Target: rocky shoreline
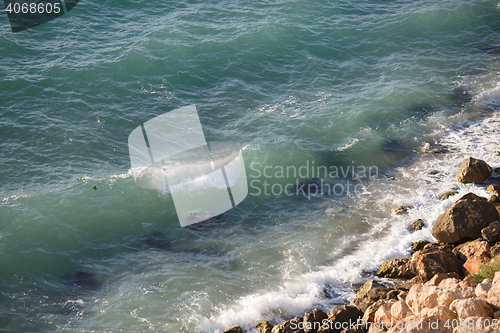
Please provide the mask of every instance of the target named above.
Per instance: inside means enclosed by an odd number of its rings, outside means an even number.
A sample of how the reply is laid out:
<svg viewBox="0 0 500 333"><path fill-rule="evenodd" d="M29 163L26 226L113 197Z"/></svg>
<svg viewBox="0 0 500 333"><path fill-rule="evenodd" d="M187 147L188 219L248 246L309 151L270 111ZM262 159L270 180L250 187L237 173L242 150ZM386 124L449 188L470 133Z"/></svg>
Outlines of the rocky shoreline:
<svg viewBox="0 0 500 333"><path fill-rule="evenodd" d="M347 305L337 306L327 313L319 309L313 309L303 315L273 326L264 320L255 327L261 333L359 333L364 332L383 333L432 333L500 333L500 276L500 185L490 184L487 189L492 195L489 199L469 193L459 199L437 219L431 231L437 243L422 241L413 243L413 252L411 256L391 259L381 264L376 275L386 284L370 279L357 290L356 297ZM485 161L467 157L462 163L456 175L457 182L482 184L488 179L498 183L498 177L491 177L494 171ZM401 206L390 211L395 215L405 214L409 207ZM423 221L419 219L412 223L411 228L417 231L423 227ZM243 333L242 327L231 327L222 333ZM456 195L456 191L442 193L441 200Z"/></svg>

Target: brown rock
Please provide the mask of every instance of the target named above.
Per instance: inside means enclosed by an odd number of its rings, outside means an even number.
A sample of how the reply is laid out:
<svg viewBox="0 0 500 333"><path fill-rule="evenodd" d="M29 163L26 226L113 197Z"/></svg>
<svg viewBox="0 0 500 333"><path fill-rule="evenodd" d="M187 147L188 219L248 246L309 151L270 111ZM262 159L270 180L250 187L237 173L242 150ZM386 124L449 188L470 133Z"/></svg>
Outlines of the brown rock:
<svg viewBox="0 0 500 333"><path fill-rule="evenodd" d="M463 267L470 274L475 274L479 271L480 265L488 262L490 258L489 256L490 252L489 246L487 242L482 240L477 240L465 243L458 251L457 255L460 259L465 260Z"/></svg>
<svg viewBox="0 0 500 333"><path fill-rule="evenodd" d="M422 230L423 226L424 228L424 223L422 219L417 219L410 225L410 229L414 231L417 231Z"/></svg>
<svg viewBox="0 0 500 333"><path fill-rule="evenodd" d="M470 317L492 317L494 312L493 308L484 300L480 299L458 299L452 302L449 308L456 313L460 319L466 319Z"/></svg>
<svg viewBox="0 0 500 333"><path fill-rule="evenodd" d="M271 333L272 331L273 326L268 322L266 321L261 321L256 327L259 333Z"/></svg>
<svg viewBox="0 0 500 333"><path fill-rule="evenodd" d="M496 257L497 256L500 254L500 243L498 243L496 244L490 248L490 254L492 257Z"/></svg>
<svg viewBox="0 0 500 333"><path fill-rule="evenodd" d="M272 333L304 333L303 329L299 329L300 324L303 320L303 318L299 317L294 317L294 318L283 323L274 326L271 332Z"/></svg>
<svg viewBox="0 0 500 333"><path fill-rule="evenodd" d="M355 323L360 316L360 312L356 307L343 305L344 306L338 306L332 309L328 316L329 321L334 323L334 329L329 328L331 333L339 333L344 328L336 329L335 323L339 323L339 328L345 323Z"/></svg>
<svg viewBox="0 0 500 333"><path fill-rule="evenodd" d="M324 320L328 319L328 315L326 313L319 309L314 309L304 314L303 320L304 326L304 332L307 333L316 333L319 328L320 328L323 321Z"/></svg>
<svg viewBox="0 0 500 333"><path fill-rule="evenodd" d="M370 305L366 310L362 318L364 322L374 322L375 320L375 315L378 309L383 305L388 304L389 300L382 299L384 300L379 300L376 302Z"/></svg>
<svg viewBox="0 0 500 333"><path fill-rule="evenodd" d="M473 183L480 184L490 176L492 172L491 167L487 163L482 160L476 159L469 157L463 161L456 175L456 181L464 183Z"/></svg>
<svg viewBox="0 0 500 333"><path fill-rule="evenodd" d="M425 241L417 241L412 243L412 248L414 251L418 251L424 248L425 246L426 245L430 243L431 242Z"/></svg>
<svg viewBox="0 0 500 333"><path fill-rule="evenodd" d="M466 194L456 201L463 200L473 201L476 200L483 201L487 201L487 198L479 196L471 192L470 192Z"/></svg>
<svg viewBox="0 0 500 333"><path fill-rule="evenodd" d="M488 200L488 202L492 203L495 207L499 213L500 215L500 198L498 196L494 195L492 195Z"/></svg>
<svg viewBox="0 0 500 333"><path fill-rule="evenodd" d="M497 185L491 184L487 187L487 191L497 196L498 198L500 195L500 185Z"/></svg>
<svg viewBox="0 0 500 333"><path fill-rule="evenodd" d="M440 282L444 280L449 278L449 276L447 274L443 273L439 273L435 275L425 284L430 284L438 286Z"/></svg>
<svg viewBox="0 0 500 333"><path fill-rule="evenodd" d="M411 270L424 281L428 281L435 275L439 273L456 273L460 278L462 275L462 267L461 263L448 246L429 246L432 244L428 244L421 250L412 255L410 264Z"/></svg>
<svg viewBox="0 0 500 333"><path fill-rule="evenodd" d="M398 215L402 215L406 214L411 207L412 206L400 206L398 207L393 207L391 210L391 214Z"/></svg>
<svg viewBox="0 0 500 333"><path fill-rule="evenodd" d="M411 269L409 263L411 258L401 257L396 258L392 259L386 261L381 264L378 271L376 275L380 277L391 278L400 278L409 279L415 276L415 275Z"/></svg>
<svg viewBox="0 0 500 333"><path fill-rule="evenodd" d="M487 227L482 229L481 232L482 238L491 246L492 246L497 242L500 240L500 222L493 222Z"/></svg>
<svg viewBox="0 0 500 333"><path fill-rule="evenodd" d="M237 326L231 328L229 328L223 331L222 333L241 333L243 332L241 327Z"/></svg>
<svg viewBox="0 0 500 333"><path fill-rule="evenodd" d="M459 249L457 255L461 259L466 261L469 259L477 257L485 257L489 259L490 248L487 242L479 239L477 240L471 241L463 244Z"/></svg>
<svg viewBox="0 0 500 333"><path fill-rule="evenodd" d="M375 302L381 299L385 299L390 289L373 280L369 280L357 290L357 298L353 299L350 304L351 306L355 307L363 312L365 312L368 307Z"/></svg>
<svg viewBox="0 0 500 333"><path fill-rule="evenodd" d="M446 243L455 243L466 240L480 238L482 229L499 220L500 216L494 205L488 202L476 200L472 201L464 200L459 200L441 215L438 218L432 229L433 236L439 241Z"/></svg>

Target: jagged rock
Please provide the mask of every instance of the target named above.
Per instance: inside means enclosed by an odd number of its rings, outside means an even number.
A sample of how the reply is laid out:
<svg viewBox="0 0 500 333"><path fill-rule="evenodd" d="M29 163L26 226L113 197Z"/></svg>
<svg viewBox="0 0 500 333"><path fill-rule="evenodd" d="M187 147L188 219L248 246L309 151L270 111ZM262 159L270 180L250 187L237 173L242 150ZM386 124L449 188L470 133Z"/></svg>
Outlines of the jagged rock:
<svg viewBox="0 0 500 333"><path fill-rule="evenodd" d="M462 275L462 265L459 259L455 256L450 248L446 246L437 246L432 244L428 244L421 250L413 254L410 263L411 270L424 281L428 281L435 275L439 273L456 273L460 278Z"/></svg>
<svg viewBox="0 0 500 333"><path fill-rule="evenodd" d="M470 317L492 317L494 312L493 308L484 300L480 299L458 299L451 302L450 309L456 313L460 319L466 319Z"/></svg>
<svg viewBox="0 0 500 333"><path fill-rule="evenodd" d="M487 297L488 302L498 308L500 308L500 272L496 272L493 279L491 288L488 292Z"/></svg>
<svg viewBox="0 0 500 333"><path fill-rule="evenodd" d="M271 333L272 331L273 326L268 322L266 321L261 321L256 327L259 332L260 333Z"/></svg>
<svg viewBox="0 0 500 333"><path fill-rule="evenodd" d="M422 219L417 219L410 225L410 229L414 231L418 231L422 229L424 227L424 223Z"/></svg>
<svg viewBox="0 0 500 333"><path fill-rule="evenodd" d="M364 322L374 322L375 320L375 314L380 307L385 304L387 304L388 300L382 299L375 302L368 307L364 313L363 317L362 318Z"/></svg>
<svg viewBox="0 0 500 333"><path fill-rule="evenodd" d="M229 328L223 331L222 333L242 333L243 331L241 327L237 326L231 328Z"/></svg>
<svg viewBox="0 0 500 333"><path fill-rule="evenodd" d="M405 301L401 300L400 300L393 304L391 308L391 312L392 322L395 323L413 314L408 306Z"/></svg>
<svg viewBox="0 0 500 333"><path fill-rule="evenodd" d="M452 206L442 214L438 218L432 229L433 236L439 241L446 243L455 243L466 240L480 238L482 229L499 220L500 216L494 205L486 201L474 200L475 201L463 200L459 200Z"/></svg>
<svg viewBox="0 0 500 333"><path fill-rule="evenodd" d="M417 241L412 244L412 248L414 251L418 251L424 248L425 246L426 245L430 243L431 242L425 241Z"/></svg>
<svg viewBox="0 0 500 333"><path fill-rule="evenodd" d="M358 309L364 313L368 307L375 302L381 299L385 299L388 293L391 289L388 288L373 280L368 280L365 284L358 289L357 293L357 297L351 301L350 305Z"/></svg>
<svg viewBox="0 0 500 333"><path fill-rule="evenodd" d="M376 275L380 277L391 278L405 278L409 279L415 276L409 265L410 258L402 257L391 259L386 261L381 264L378 271Z"/></svg>
<svg viewBox="0 0 500 333"><path fill-rule="evenodd" d="M466 261L469 259L477 257L484 257L489 259L490 248L487 242L480 239L472 241L462 244L460 247L457 254L458 258L464 261Z"/></svg>
<svg viewBox="0 0 500 333"><path fill-rule="evenodd" d="M341 305L343 306L338 306L332 309L332 310L328 315L328 319L332 322L346 323L351 322L356 322L360 315L358 308L351 306ZM339 329L338 332L339 332L343 329Z"/></svg>
<svg viewBox="0 0 500 333"><path fill-rule="evenodd" d="M493 247L490 248L490 254L492 257L496 257L496 256L500 255L500 243L495 244Z"/></svg>
<svg viewBox="0 0 500 333"><path fill-rule="evenodd" d="M492 246L500 240L500 222L494 222L487 227L482 229L481 232L482 238L491 246Z"/></svg>
<svg viewBox="0 0 500 333"><path fill-rule="evenodd" d="M476 286L475 291L475 295L480 298L484 297L485 298L486 298L488 293L492 286L492 281L488 279L484 279L481 283Z"/></svg>
<svg viewBox="0 0 500 333"><path fill-rule="evenodd" d="M303 321L304 325L303 325L305 333L316 333L318 329L319 328L320 328L324 320L328 319L328 314L319 309L313 309L305 314L304 317Z"/></svg>
<svg viewBox="0 0 500 333"><path fill-rule="evenodd" d="M294 317L294 318L283 323L278 324L274 326L271 332L272 333L304 333L304 331L298 327L303 320L304 319L301 317Z"/></svg>
<svg viewBox="0 0 500 333"><path fill-rule="evenodd" d="M377 310L374 315L374 321L380 323L382 322L389 323L392 321L391 310L392 306L396 303L396 300L386 300L386 302L380 305L380 306Z"/></svg>
<svg viewBox="0 0 500 333"><path fill-rule="evenodd" d="M441 200L445 200L452 196L456 195L457 193L458 195L458 191L452 190L453 191L448 191L443 193L438 196L439 199Z"/></svg>
<svg viewBox="0 0 500 333"><path fill-rule="evenodd" d="M500 195L500 185L497 185L491 184L487 187L487 191L497 196L498 198Z"/></svg>
<svg viewBox="0 0 500 333"><path fill-rule="evenodd" d="M439 306L437 293L438 287L432 285L428 285L416 284L410 290L407 297L406 302L412 313L418 316L423 312L425 308L431 308Z"/></svg>
<svg viewBox="0 0 500 333"><path fill-rule="evenodd" d="M398 215L402 215L406 214L411 207L412 206L398 206L400 207L395 207L391 209L391 214Z"/></svg>
<svg viewBox="0 0 500 333"><path fill-rule="evenodd" d="M442 280L438 285L439 287L444 288L450 290L455 290L460 288L460 281L456 278L449 278Z"/></svg>
<svg viewBox="0 0 500 333"><path fill-rule="evenodd" d="M387 288L378 282L374 280L370 279L371 280L366 281L362 286L357 289L356 293L356 297L358 298L362 298L366 296L367 296L368 292L372 290L373 289L380 288L389 289Z"/></svg>
<svg viewBox="0 0 500 333"><path fill-rule="evenodd" d="M439 273L435 275L426 283L426 284L438 286L442 281L449 278L449 277L447 274L443 273Z"/></svg>
<svg viewBox="0 0 500 333"><path fill-rule="evenodd" d="M465 287L477 288L475 287L479 284L475 281L474 277L469 275L469 276L466 277L461 281L459 283L460 288L467 288Z"/></svg>
<svg viewBox="0 0 500 333"><path fill-rule="evenodd" d="M477 159L471 157L464 160L461 165L456 175L456 181L463 183L473 183L480 184L490 176L492 172L491 168L485 161Z"/></svg>

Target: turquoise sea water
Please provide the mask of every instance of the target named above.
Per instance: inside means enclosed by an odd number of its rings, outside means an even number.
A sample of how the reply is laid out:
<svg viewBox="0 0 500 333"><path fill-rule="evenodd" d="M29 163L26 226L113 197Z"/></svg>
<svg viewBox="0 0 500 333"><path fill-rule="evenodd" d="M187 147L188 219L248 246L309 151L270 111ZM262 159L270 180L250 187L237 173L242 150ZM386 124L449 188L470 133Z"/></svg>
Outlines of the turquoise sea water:
<svg viewBox="0 0 500 333"><path fill-rule="evenodd" d="M6 13L0 26L0 307L0 329L13 332L73 331L78 332L215 332L235 324L250 329L263 318L275 322L311 309L345 303L353 287L382 260L404 250L410 240L403 221L389 217L391 205L412 196L431 222L443 207L432 208L418 189L432 181L423 179L407 191L408 183L390 178L422 157L420 152L444 130L464 139L465 133L453 132L466 120L487 117L497 106L496 84L499 78L500 12L495 1L218 1L198 2L104 1L82 0L70 13L41 26L15 34L11 32ZM131 131L144 122L169 111L196 103L207 141L238 142L243 149L248 179L254 182L245 201L229 212L196 226L181 229L170 194L137 187L131 175L127 139ZM347 191L321 196L287 195L278 191L286 186L312 177L313 165L340 168L374 168L379 171L374 178L350 175L328 178L328 184L360 185L360 194ZM280 167L305 167L310 174L277 176ZM89 272L94 277L90 284L72 283L76 271ZM401 245L384 240L390 229L407 238ZM261 174L267 166L272 177ZM425 229L420 237L431 237ZM439 181L449 181L446 174Z"/></svg>

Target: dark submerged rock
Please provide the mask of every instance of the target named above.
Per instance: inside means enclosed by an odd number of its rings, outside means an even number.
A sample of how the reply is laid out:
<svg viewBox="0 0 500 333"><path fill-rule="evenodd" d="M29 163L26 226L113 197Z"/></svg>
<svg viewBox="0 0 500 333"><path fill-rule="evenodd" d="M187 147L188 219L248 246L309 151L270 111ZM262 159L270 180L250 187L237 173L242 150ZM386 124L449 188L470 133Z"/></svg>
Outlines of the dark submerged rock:
<svg viewBox="0 0 500 333"><path fill-rule="evenodd" d="M456 195L457 193L458 195L458 191L452 190L450 191L448 191L443 193L438 196L439 199L441 200L445 200L452 196Z"/></svg>
<svg viewBox="0 0 500 333"><path fill-rule="evenodd" d="M143 249L162 250L166 251L171 249L171 245L170 243L167 239L162 233L158 232L153 232L152 234L143 236L139 238L136 242L136 246Z"/></svg>
<svg viewBox="0 0 500 333"><path fill-rule="evenodd" d="M98 289L101 286L95 275L92 273L84 271L75 271L75 275L66 274L63 279L63 283L68 286L70 286L78 290L86 290L90 291Z"/></svg>

